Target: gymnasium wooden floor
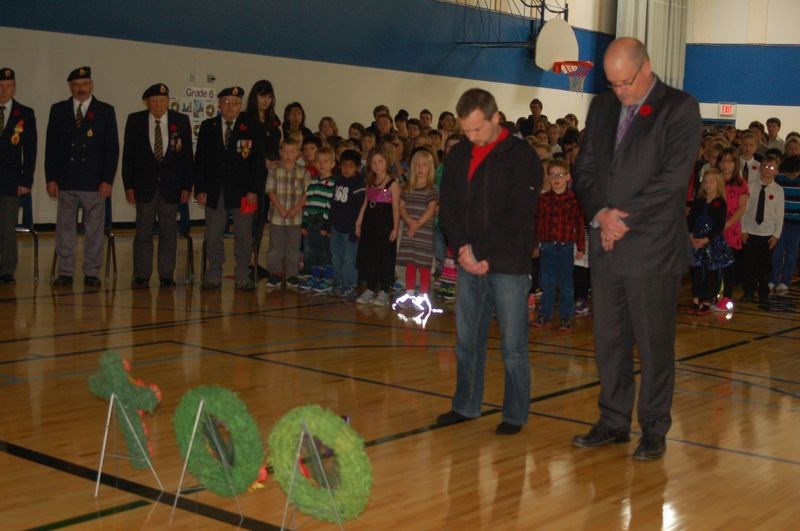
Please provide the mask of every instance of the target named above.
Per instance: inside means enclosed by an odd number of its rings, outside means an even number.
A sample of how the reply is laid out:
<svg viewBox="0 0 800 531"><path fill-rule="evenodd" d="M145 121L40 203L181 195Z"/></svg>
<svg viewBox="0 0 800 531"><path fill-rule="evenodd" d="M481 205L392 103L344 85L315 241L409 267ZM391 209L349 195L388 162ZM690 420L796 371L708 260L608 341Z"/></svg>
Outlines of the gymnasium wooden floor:
<svg viewBox="0 0 800 531"><path fill-rule="evenodd" d="M637 442L589 451L571 447L568 441L595 421L598 382L594 365L590 318L579 318L571 335L533 328L530 341L533 382L530 422L517 437L495 436L502 396L503 370L496 327L491 334L483 417L475 421L449 426L435 425L435 417L449 408L455 377L453 308L431 316L425 328L399 319L388 309L363 309L331 297L282 292L235 293L230 279L220 292L202 293L197 285L179 285L175 291L130 290L132 234L118 234L119 279L97 291L85 292L80 277L73 288L53 289L48 282L52 236L41 237L41 282L32 285L32 243L22 235L16 287L0 288L0 478L0 528L166 529L182 464L170 421L181 396L196 385L217 384L239 393L256 420L265 442L273 425L289 408L315 402L349 417L365 441L374 470L373 494L363 515L345 525L352 529L800 529L800 291L796 286L767 312L754 304L740 305L731 317L679 315L674 416L666 457L657 463L635 462L629 457ZM125 461L108 459L98 500L93 495L107 403L90 395L86 379L97 371L99 355L111 348L132 361L134 375L161 387L164 400L149 421L155 466L168 492L160 496L151 472L135 470ZM226 529L240 523L234 502L203 490L181 499L172 529ZM245 528L272 529L279 527L286 497L271 478L263 489L240 496ZM182 277L186 248L179 242L178 277ZM329 529L335 526L311 521L307 528ZM226 272L233 267L229 247ZM196 250L203 238L195 231Z"/></svg>

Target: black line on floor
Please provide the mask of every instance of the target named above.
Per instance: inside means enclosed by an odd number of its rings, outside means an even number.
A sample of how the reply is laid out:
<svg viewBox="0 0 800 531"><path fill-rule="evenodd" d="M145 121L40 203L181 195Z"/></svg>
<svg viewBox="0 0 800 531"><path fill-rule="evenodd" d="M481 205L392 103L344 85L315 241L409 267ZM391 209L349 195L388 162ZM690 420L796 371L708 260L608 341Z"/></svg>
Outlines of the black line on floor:
<svg viewBox="0 0 800 531"><path fill-rule="evenodd" d="M0 361L0 366L5 365L35 361L44 361L79 355L92 354L92 353L110 351L121 349L144 347L168 343L172 342L168 340L155 340L153 341L121 345L109 346L98 348L75 351L50 355L30 354L29 357L11 360Z"/></svg>
<svg viewBox="0 0 800 531"><path fill-rule="evenodd" d="M151 505L151 502L143 500L138 500L128 503L65 519L29 529L28 531L48 531L67 527L87 522L94 520Z"/></svg>
<svg viewBox="0 0 800 531"><path fill-rule="evenodd" d="M0 440L0 450L10 455L81 478L94 482L97 476L97 471L87 467L5 441ZM268 530L276 530L281 528L266 522L247 517L240 523L241 518L238 514L203 503L190 500L182 496L178 500L177 506L183 510L204 516L217 521L247 529ZM172 493L160 491L154 488L103 472L100 482L104 485L171 507L175 501L175 497Z"/></svg>

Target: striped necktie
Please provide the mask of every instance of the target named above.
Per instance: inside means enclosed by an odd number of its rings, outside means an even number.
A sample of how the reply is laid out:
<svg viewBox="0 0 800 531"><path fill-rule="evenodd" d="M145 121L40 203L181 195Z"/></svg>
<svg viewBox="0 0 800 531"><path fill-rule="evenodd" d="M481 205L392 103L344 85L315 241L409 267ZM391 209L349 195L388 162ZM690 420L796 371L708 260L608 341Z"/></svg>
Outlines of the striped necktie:
<svg viewBox="0 0 800 531"><path fill-rule="evenodd" d="M226 126L224 137L225 144L226 150L228 146L229 146L232 133L232 129L233 121L227 121L225 122Z"/></svg>
<svg viewBox="0 0 800 531"><path fill-rule="evenodd" d="M155 120L154 149L154 155L156 159L159 163L163 161L164 157L163 146L163 140L161 128L160 124L160 120Z"/></svg>
<svg viewBox="0 0 800 531"><path fill-rule="evenodd" d="M81 128L83 124L84 118L84 116L82 110L82 104L79 103L75 116L75 120L76 126L77 128Z"/></svg>

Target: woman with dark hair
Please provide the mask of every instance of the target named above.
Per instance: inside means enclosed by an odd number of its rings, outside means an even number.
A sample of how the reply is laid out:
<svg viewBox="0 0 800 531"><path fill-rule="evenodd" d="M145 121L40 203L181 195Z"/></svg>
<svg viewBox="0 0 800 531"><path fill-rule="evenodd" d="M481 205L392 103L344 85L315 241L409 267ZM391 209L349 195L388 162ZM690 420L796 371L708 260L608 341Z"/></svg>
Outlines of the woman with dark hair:
<svg viewBox="0 0 800 531"><path fill-rule="evenodd" d="M281 140L281 123L275 112L275 95L272 83L267 80L259 80L253 86L249 94L245 113L252 119L253 123L258 124L258 129L265 147L265 165L267 170L264 175L279 162L279 148ZM267 217L270 201L264 192L266 183L264 181L259 188L262 192L258 204L258 208L253 220L253 255L252 264L257 263L255 254L259 249L263 234L263 230ZM267 277L267 271L259 266L258 278Z"/></svg>
<svg viewBox="0 0 800 531"><path fill-rule="evenodd" d="M300 131L305 139L313 137L313 133L305 126L306 115L303 107L300 103L295 101L290 103L285 107L283 125L282 124L284 138L288 139L290 134L295 131Z"/></svg>

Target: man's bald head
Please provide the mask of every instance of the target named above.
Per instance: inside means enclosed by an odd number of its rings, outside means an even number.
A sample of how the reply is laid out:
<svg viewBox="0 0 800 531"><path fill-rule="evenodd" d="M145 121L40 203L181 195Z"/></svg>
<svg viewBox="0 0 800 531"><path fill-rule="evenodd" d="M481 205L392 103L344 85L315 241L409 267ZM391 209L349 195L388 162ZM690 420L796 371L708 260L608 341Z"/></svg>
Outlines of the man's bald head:
<svg viewBox="0 0 800 531"><path fill-rule="evenodd" d="M644 44L636 39L628 37L624 37L614 40L608 47L604 56L604 70L610 86L623 105L631 105L642 99L652 85L653 77L649 58Z"/></svg>

